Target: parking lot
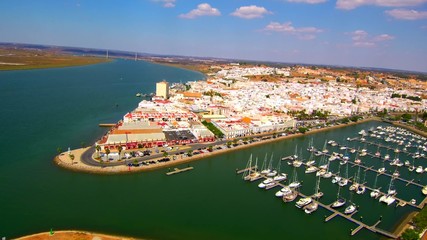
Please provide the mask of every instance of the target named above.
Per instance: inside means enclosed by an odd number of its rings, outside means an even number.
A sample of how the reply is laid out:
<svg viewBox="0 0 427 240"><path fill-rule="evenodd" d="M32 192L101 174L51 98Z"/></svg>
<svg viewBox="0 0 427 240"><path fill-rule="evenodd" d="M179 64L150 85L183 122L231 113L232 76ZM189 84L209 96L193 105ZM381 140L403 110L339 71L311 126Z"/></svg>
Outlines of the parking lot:
<svg viewBox="0 0 427 240"><path fill-rule="evenodd" d="M164 131L167 141L181 141L190 140L194 140L196 139L194 135L188 130L180 130L182 131L177 130L179 131Z"/></svg>

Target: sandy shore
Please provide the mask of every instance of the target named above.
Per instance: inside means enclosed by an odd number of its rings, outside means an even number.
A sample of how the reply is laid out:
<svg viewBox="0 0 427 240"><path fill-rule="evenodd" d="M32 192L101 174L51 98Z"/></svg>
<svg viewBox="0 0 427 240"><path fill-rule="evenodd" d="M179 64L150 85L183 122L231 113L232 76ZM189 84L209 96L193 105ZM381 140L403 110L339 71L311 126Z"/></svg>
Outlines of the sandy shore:
<svg viewBox="0 0 427 240"><path fill-rule="evenodd" d="M146 166L134 167L130 167L122 165L118 166L108 166L107 162L103 168L99 167L89 166L81 162L81 156L88 148L83 148L72 150L71 153L76 157L72 162L67 152L65 152L53 158L57 165L71 170L87 172L91 173L104 174L130 173L137 172L150 171L165 168L169 168L178 165L183 164L202 159L239 150L244 149L277 141L314 134L319 132L332 130L370 121L382 121L378 118L374 117L355 122L352 122L324 128L311 130L303 134L299 133L285 136L278 136L278 137L251 143L246 145L240 145L235 147L218 150L211 152L194 155L190 157L184 157L181 159L179 155L176 160L172 160L168 162L159 163ZM162 159L164 157L160 157L152 160Z"/></svg>
<svg viewBox="0 0 427 240"><path fill-rule="evenodd" d="M47 232L30 235L18 238L16 239L21 240L44 240L48 239L57 240L136 240L136 238L123 237L117 236L108 235L96 233L92 233L83 231L68 230L66 231L55 231L53 235L50 235L50 232Z"/></svg>

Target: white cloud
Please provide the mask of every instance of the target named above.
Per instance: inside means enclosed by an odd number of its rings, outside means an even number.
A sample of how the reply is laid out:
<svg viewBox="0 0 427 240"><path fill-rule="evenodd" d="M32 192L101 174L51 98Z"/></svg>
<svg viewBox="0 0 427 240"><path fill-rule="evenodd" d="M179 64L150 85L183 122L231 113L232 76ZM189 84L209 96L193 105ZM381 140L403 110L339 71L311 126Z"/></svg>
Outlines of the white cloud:
<svg viewBox="0 0 427 240"><path fill-rule="evenodd" d="M414 20L427 19L427 11L421 11L402 9L394 9L392 10L386 11L386 15L387 14L397 19L404 20Z"/></svg>
<svg viewBox="0 0 427 240"><path fill-rule="evenodd" d="M177 0L152 0L155 2L161 2L163 5L163 7L170 8L175 7L176 1Z"/></svg>
<svg viewBox="0 0 427 240"><path fill-rule="evenodd" d="M221 15L220 11L216 8L212 8L208 3L201 3L203 4L199 4L196 9L191 10L189 13L179 15L180 18L192 19L197 17L204 16L219 16Z"/></svg>
<svg viewBox="0 0 427 240"><path fill-rule="evenodd" d="M248 6L243 6L237 9L230 15L246 19L261 18L266 14L270 14L272 13L263 7L259 7L255 5L252 5Z"/></svg>
<svg viewBox="0 0 427 240"><path fill-rule="evenodd" d="M337 8L340 9L350 10L365 5L371 5L387 7L396 7L413 6L420 5L427 2L427 0L337 0L336 5Z"/></svg>
<svg viewBox="0 0 427 240"><path fill-rule="evenodd" d="M375 36L371 37L366 31L362 30L357 30L346 34L350 35L353 42L353 46L360 47L374 47L378 44L377 43L386 41L393 40L395 37L388 34L382 34Z"/></svg>
<svg viewBox="0 0 427 240"><path fill-rule="evenodd" d="M328 0L287 0L288 2L301 3L316 4L323 3L327 1Z"/></svg>
<svg viewBox="0 0 427 240"><path fill-rule="evenodd" d="M315 38L317 33L324 32L322 31L324 30L313 27L309 27L295 28L292 24L291 22L288 22L281 24L277 22L270 22L264 29L264 31L275 32L281 32L291 34L293 34L304 40L310 40Z"/></svg>

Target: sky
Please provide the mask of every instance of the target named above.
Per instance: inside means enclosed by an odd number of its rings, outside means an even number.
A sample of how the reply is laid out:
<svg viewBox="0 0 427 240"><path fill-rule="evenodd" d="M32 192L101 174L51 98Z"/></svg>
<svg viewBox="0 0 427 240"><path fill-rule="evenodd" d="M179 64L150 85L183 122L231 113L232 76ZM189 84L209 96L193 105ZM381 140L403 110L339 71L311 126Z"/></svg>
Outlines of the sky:
<svg viewBox="0 0 427 240"><path fill-rule="evenodd" d="M385 68L427 72L427 0L121 0L15 0L11 1L3 0L0 4L0 42L28 43L117 50L158 54L224 58L278 62Z"/></svg>

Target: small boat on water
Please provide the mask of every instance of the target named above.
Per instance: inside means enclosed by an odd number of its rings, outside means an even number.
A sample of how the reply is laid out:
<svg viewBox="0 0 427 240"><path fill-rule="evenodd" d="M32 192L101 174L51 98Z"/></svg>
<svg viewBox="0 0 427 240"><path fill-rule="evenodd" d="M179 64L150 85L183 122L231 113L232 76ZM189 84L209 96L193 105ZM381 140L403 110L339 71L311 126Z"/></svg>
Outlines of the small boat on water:
<svg viewBox="0 0 427 240"><path fill-rule="evenodd" d="M423 173L424 172L424 168L422 166L418 166L416 169L416 173Z"/></svg>
<svg viewBox="0 0 427 240"><path fill-rule="evenodd" d="M274 184L274 182L273 178L268 178L266 179L259 184L258 185L259 188L267 188L265 187L272 185L270 184Z"/></svg>
<svg viewBox="0 0 427 240"><path fill-rule="evenodd" d="M279 181L283 181L287 179L287 174L285 173L281 173L278 175L273 177L273 180L279 182Z"/></svg>
<svg viewBox="0 0 427 240"><path fill-rule="evenodd" d="M290 188L297 188L301 186L300 180L299 182L298 180L296 168L294 168L293 173L292 179L289 185Z"/></svg>
<svg viewBox="0 0 427 240"><path fill-rule="evenodd" d="M340 197L340 188L342 187L338 187L337 198L337 200L331 204L331 207L334 208L338 208L342 206L346 203L346 200L345 199Z"/></svg>
<svg viewBox="0 0 427 240"><path fill-rule="evenodd" d="M305 213L310 214L318 209L318 203L315 201L313 201L307 205L303 207Z"/></svg>
<svg viewBox="0 0 427 240"><path fill-rule="evenodd" d="M350 203L350 205L345 208L344 213L348 215L351 214L356 211L356 205L354 203Z"/></svg>
<svg viewBox="0 0 427 240"><path fill-rule="evenodd" d="M422 188L422 193L425 195L427 195L427 185Z"/></svg>
<svg viewBox="0 0 427 240"><path fill-rule="evenodd" d="M315 166L310 166L306 168L305 173L307 174L308 173L312 173L317 171L319 169Z"/></svg>
<svg viewBox="0 0 427 240"><path fill-rule="evenodd" d="M392 204L396 200L393 196L389 195L384 195L380 197L379 202L383 202L387 204L388 205Z"/></svg>
<svg viewBox="0 0 427 240"><path fill-rule="evenodd" d="M290 194L284 195L283 194L282 200L285 202L291 202L295 200L298 195L298 192L296 190L292 190Z"/></svg>
<svg viewBox="0 0 427 240"><path fill-rule="evenodd" d="M276 192L275 196L279 197L283 197L284 196L292 193L292 189L287 186L284 187L280 190Z"/></svg>
<svg viewBox="0 0 427 240"><path fill-rule="evenodd" d="M301 208L311 203L312 202L312 198L310 197L307 197L299 199L296 203L296 206L299 208Z"/></svg>

